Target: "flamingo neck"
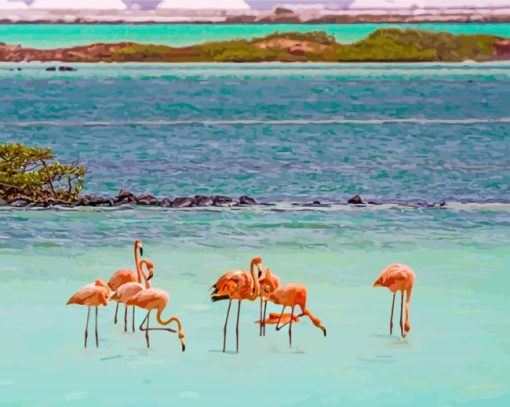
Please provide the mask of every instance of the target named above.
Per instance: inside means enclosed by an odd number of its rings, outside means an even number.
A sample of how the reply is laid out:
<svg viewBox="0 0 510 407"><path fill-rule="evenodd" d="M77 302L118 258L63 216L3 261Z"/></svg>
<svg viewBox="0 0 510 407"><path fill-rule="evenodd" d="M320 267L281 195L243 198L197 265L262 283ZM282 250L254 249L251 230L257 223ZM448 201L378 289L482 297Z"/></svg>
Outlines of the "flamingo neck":
<svg viewBox="0 0 510 407"><path fill-rule="evenodd" d="M162 317L162 313L163 309L161 308L159 308L157 314L157 321L162 325L167 325L173 322L176 322L178 327L178 330L181 331L182 329L182 324L179 318L175 316L170 317L168 320L163 320Z"/></svg>
<svg viewBox="0 0 510 407"><path fill-rule="evenodd" d="M135 266L137 270L138 274L138 282L140 283L142 282L140 274L140 272L138 272L139 268L138 248L138 246L135 242L134 248L134 252Z"/></svg>
<svg viewBox="0 0 510 407"><path fill-rule="evenodd" d="M255 300L260 294L260 286L258 277L255 272L255 261L252 261L250 265L250 272L252 279L254 283L254 290L251 295L249 299L251 300Z"/></svg>
<svg viewBox="0 0 510 407"><path fill-rule="evenodd" d="M151 288L151 285L146 272L143 269L142 265L144 265L148 268L146 259L142 259L137 263L138 281L141 285L142 283L142 278L146 288Z"/></svg>

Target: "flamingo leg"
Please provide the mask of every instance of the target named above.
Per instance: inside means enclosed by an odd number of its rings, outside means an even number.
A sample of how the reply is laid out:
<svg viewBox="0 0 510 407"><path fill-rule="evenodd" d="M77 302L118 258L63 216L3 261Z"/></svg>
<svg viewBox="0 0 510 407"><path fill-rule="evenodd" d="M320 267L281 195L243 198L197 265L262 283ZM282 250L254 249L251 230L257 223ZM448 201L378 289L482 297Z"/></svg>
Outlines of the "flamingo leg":
<svg viewBox="0 0 510 407"><path fill-rule="evenodd" d="M403 323L403 313L404 297L404 293L402 290L401 297L401 305L400 320L401 336L403 337L407 336L404 334Z"/></svg>
<svg viewBox="0 0 510 407"><path fill-rule="evenodd" d="M286 325L287 325L288 322L280 326L280 323L284 313L286 306L283 306L282 311L279 318L276 326L276 330L279 331Z"/></svg>
<svg viewBox="0 0 510 407"><path fill-rule="evenodd" d="M124 332L127 332L127 307L128 309L127 305L125 305L124 320Z"/></svg>
<svg viewBox="0 0 510 407"><path fill-rule="evenodd" d="M239 326L240 314L241 300L239 300L238 305L237 317L236 330L236 352L239 352Z"/></svg>
<svg viewBox="0 0 510 407"><path fill-rule="evenodd" d="M88 311L87 316L86 325L84 337L84 345L85 349L87 347L88 329L90 313L90 307L88 307Z"/></svg>
<svg viewBox="0 0 510 407"><path fill-rule="evenodd" d="M95 314L95 330L96 348L100 347L99 346L99 342L98 329L98 308L96 305Z"/></svg>
<svg viewBox="0 0 510 407"><path fill-rule="evenodd" d="M135 332L135 306L133 306L132 309L132 332Z"/></svg>
<svg viewBox="0 0 510 407"><path fill-rule="evenodd" d="M292 322L294 310L294 307L291 308L291 313L289 327L289 346L292 347Z"/></svg>
<svg viewBox="0 0 510 407"><path fill-rule="evenodd" d="M267 304L267 300L265 301L264 302L263 319L263 336L267 335L266 334L266 325L265 321L266 317Z"/></svg>
<svg viewBox="0 0 510 407"><path fill-rule="evenodd" d="M226 348L226 340L227 330L227 326L231 304L232 300L229 300L229 304L228 306L226 318L224 326L224 335L223 348L223 352L225 352Z"/></svg>
<svg viewBox="0 0 510 407"><path fill-rule="evenodd" d="M150 348L149 331L149 326L150 312L152 311L148 311L147 318L146 326L146 330L145 337L146 335L147 348Z"/></svg>
<svg viewBox="0 0 510 407"><path fill-rule="evenodd" d="M263 336L263 327L264 323L263 318L263 300L261 296L260 301L259 318L260 318L259 329L259 336Z"/></svg>
<svg viewBox="0 0 510 407"><path fill-rule="evenodd" d="M145 331L145 335L147 346L147 348L150 348L150 344L148 331L150 330L149 327L149 319L151 310L150 312L149 310L146 316L142 321L139 327L140 332L141 331ZM146 326L144 329L143 325L146 324Z"/></svg>
<svg viewBox="0 0 510 407"><path fill-rule="evenodd" d="M117 324L117 320L118 312L119 304L117 301L116 306L114 318L114 324Z"/></svg>
<svg viewBox="0 0 510 407"><path fill-rule="evenodd" d="M390 325L390 335L392 335L393 327L393 317L394 311L395 299L396 293L394 293L393 296L392 306L391 308Z"/></svg>

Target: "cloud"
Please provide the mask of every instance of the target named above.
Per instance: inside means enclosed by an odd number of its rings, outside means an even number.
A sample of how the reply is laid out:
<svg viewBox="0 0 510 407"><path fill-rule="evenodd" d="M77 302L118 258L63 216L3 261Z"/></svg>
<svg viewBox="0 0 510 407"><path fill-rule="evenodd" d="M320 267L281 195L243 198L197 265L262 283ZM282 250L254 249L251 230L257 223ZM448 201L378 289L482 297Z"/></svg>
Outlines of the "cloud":
<svg viewBox="0 0 510 407"><path fill-rule="evenodd" d="M4 0L0 0L0 10L5 10L26 9L28 8L26 4L22 1Z"/></svg>
<svg viewBox="0 0 510 407"><path fill-rule="evenodd" d="M355 0L350 6L351 9L362 8L383 9L392 8L396 9L399 8L406 9L415 7L420 8L428 7L431 8L454 8L471 7L475 8L492 7L510 7L510 0L430 0Z"/></svg>
<svg viewBox="0 0 510 407"><path fill-rule="evenodd" d="M161 4L157 7L160 9L249 9L249 7L244 0L176 0L163 0Z"/></svg>
<svg viewBox="0 0 510 407"><path fill-rule="evenodd" d="M80 10L103 9L125 9L126 7L122 0L37 0L32 4L31 8L44 9L76 9Z"/></svg>

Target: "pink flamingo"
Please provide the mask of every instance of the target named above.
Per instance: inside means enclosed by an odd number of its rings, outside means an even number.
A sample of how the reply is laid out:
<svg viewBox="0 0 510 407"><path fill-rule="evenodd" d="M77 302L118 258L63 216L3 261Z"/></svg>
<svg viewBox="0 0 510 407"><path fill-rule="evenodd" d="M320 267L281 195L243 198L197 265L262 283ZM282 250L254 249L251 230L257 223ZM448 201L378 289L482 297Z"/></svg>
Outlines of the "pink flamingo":
<svg viewBox="0 0 510 407"><path fill-rule="evenodd" d="M175 329L165 328L149 328L150 314L152 310L157 310L157 315L156 315L158 323L164 326L169 324L172 322L176 322L178 327L178 337L181 344L182 351L185 352L185 334L182 328L182 324L180 320L177 316L173 316L166 320L162 320L162 313L168 304L169 294L164 290L156 288L146 288L148 289L143 289L126 301L126 305L131 305L140 307L148 311L147 315L140 325L139 329L146 332L145 333L147 348L150 348L149 331L156 330L164 330L170 332L176 333ZM145 329L142 325L146 322Z"/></svg>
<svg viewBox="0 0 510 407"><path fill-rule="evenodd" d="M137 265L138 282L129 282L121 285L110 299L117 301L117 304L121 303L125 305L124 322L124 331L127 332L127 308L126 301L144 289L151 288L149 280L154 277L153 276L154 265L152 261L147 259L140 259ZM132 310L132 331L135 332L135 308L133 305ZM142 266L147 266L148 274L145 273ZM145 287L141 284L143 279Z"/></svg>
<svg viewBox="0 0 510 407"><path fill-rule="evenodd" d="M373 284L374 287L386 287L393 293L393 297L390 320L390 335L392 335L393 327L393 317L395 301L395 296L398 290L401 292L401 305L400 320L401 336L404 338L411 328L409 318L409 310L411 295L415 279L415 275L411 268L402 264L392 264L384 270ZM404 291L406 294L406 316L405 327L403 324L403 315Z"/></svg>
<svg viewBox="0 0 510 407"><path fill-rule="evenodd" d="M73 294L73 295L68 301L66 305L73 304L84 305L88 307L87 319L86 324L84 338L84 346L87 347L88 328L90 313L90 307L95 307L95 329L96 347L99 347L98 324L98 308L100 305L107 306L111 291L107 284L101 280L96 280L95 283L91 283L86 285Z"/></svg>
<svg viewBox="0 0 510 407"><path fill-rule="evenodd" d="M137 272L130 269L122 269L115 272L110 278L108 285L113 292L117 291L120 286L127 283L133 282L137 282ZM138 267L138 254L143 257L143 246L141 240L135 240L134 245L134 249L135 267ZM118 313L119 303L117 302L115 311L114 320L114 324L117 324L117 317Z"/></svg>
<svg viewBox="0 0 510 407"><path fill-rule="evenodd" d="M262 293L267 299L275 304L283 306L276 328L277 332L289 323L289 345L292 346L292 325L295 320L294 310L297 305L301 308L301 314L296 317L308 316L313 324L323 332L324 336L326 336L326 329L322 324L320 320L314 316L306 306L307 296L307 291L305 286L300 284L287 284L281 287L274 288L269 267L266 267L265 271L267 282L264 286L264 292ZM291 307L291 311L290 316L285 318L289 321L281 325L280 324L284 316L285 307Z"/></svg>
<svg viewBox="0 0 510 407"><path fill-rule="evenodd" d="M229 300L228 308L223 331L224 335L223 348L223 352L225 352L226 344L227 326L232 300L238 300L238 305L236 329L236 352L239 352L239 322L241 302L243 300L253 301L259 296L260 292L259 280L254 270L256 265L260 274L262 272L261 267L262 261L260 257L254 257L251 262L250 267L250 274L243 270L236 270L228 272L222 275L218 280L211 288L215 290L211 293L211 301L214 302L221 300Z"/></svg>

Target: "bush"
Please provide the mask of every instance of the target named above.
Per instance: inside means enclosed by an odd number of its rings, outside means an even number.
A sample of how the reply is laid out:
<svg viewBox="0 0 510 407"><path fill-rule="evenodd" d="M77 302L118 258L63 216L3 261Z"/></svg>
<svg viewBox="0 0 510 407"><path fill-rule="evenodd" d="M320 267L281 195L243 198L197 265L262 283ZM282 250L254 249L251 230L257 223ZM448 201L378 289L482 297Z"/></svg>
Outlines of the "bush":
<svg viewBox="0 0 510 407"><path fill-rule="evenodd" d="M85 168L76 163L70 164L62 164L55 160L51 148L29 147L22 144L12 143L0 144L0 198L10 202L19 199L23 199L34 202L50 199L72 202L76 200L83 187L84 177L86 172Z"/></svg>

